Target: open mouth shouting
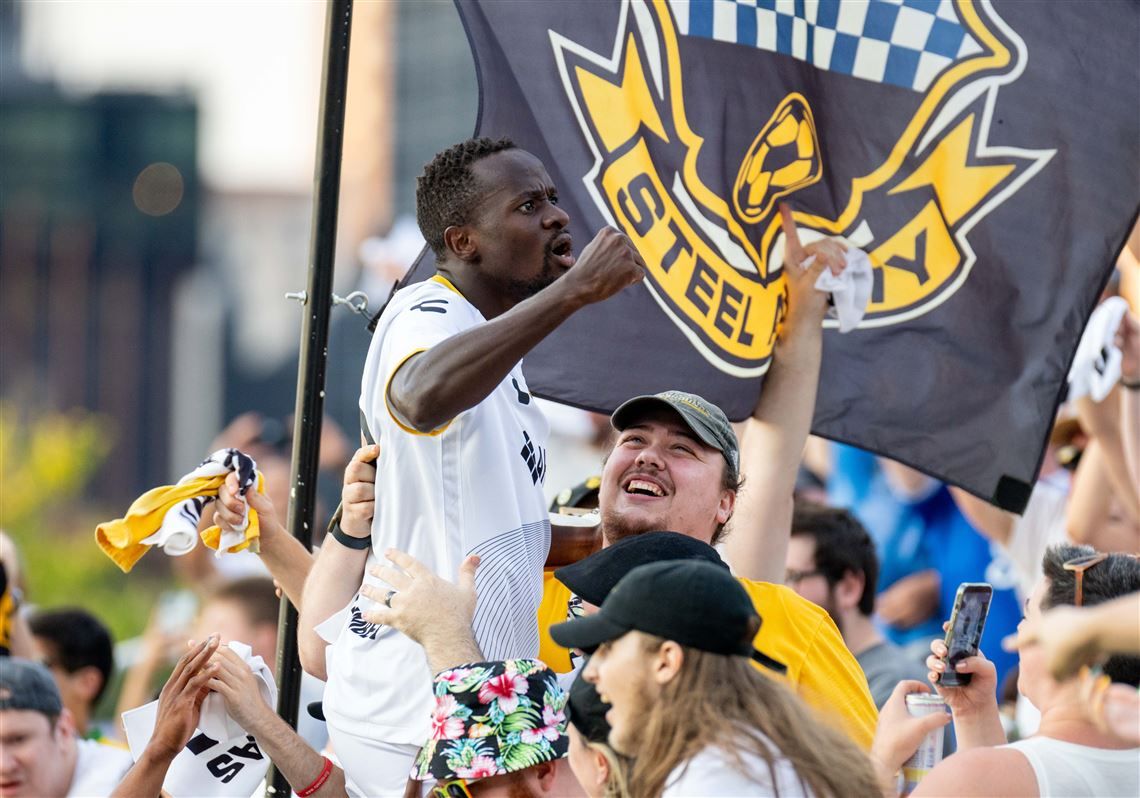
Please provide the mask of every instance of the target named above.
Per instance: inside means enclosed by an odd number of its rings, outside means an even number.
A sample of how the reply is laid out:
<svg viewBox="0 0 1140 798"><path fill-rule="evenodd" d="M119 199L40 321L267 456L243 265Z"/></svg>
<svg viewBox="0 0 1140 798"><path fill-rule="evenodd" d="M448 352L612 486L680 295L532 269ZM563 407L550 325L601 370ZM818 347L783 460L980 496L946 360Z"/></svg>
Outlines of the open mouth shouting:
<svg viewBox="0 0 1140 798"><path fill-rule="evenodd" d="M565 269L569 269L577 261L573 251L573 241L571 236L567 231L562 231L554 237L548 245L547 249L553 260Z"/></svg>
<svg viewBox="0 0 1140 798"><path fill-rule="evenodd" d="M652 476L643 473L628 476L622 483L622 490L626 495L653 498L659 498L667 496L669 491L662 481Z"/></svg>

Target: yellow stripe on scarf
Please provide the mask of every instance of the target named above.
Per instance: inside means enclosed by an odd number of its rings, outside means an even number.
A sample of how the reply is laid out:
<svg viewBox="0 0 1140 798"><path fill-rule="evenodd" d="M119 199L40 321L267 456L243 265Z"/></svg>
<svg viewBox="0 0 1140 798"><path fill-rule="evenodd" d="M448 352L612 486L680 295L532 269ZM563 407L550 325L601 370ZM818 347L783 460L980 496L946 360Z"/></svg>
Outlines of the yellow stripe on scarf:
<svg viewBox="0 0 1140 798"><path fill-rule="evenodd" d="M215 497L229 473L210 477L201 477L179 485L157 487L145 493L132 503L125 517L98 525L95 535L97 544L124 572L129 572L152 546L139 542L157 532L161 526L167 512L180 503L188 499L208 496ZM230 554L247 549L258 550L260 531L257 513L251 508L248 515L248 525L242 542L227 549ZM220 528L214 525L200 533L203 543L216 551L220 541ZM264 478L258 471L257 491L264 494Z"/></svg>

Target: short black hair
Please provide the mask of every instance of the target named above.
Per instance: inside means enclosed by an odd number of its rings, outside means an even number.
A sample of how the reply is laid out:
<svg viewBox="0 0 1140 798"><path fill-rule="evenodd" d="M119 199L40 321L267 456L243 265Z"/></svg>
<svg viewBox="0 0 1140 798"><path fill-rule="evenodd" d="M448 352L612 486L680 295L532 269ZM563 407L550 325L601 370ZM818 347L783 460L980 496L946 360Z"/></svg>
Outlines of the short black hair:
<svg viewBox="0 0 1140 798"><path fill-rule="evenodd" d="M97 704L110 681L114 667L113 640L107 627L92 614L80 608L62 608L38 612L29 619L29 627L33 636L49 643L54 651L53 664L70 674L86 667L95 667L102 676L102 683L91 704Z"/></svg>
<svg viewBox="0 0 1140 798"><path fill-rule="evenodd" d="M239 604L243 609L250 624L256 626L267 624L277 625L279 616L280 600L276 594L276 590L272 578L259 576L250 576L223 583L205 600L209 603L222 601Z"/></svg>
<svg viewBox="0 0 1140 798"><path fill-rule="evenodd" d="M425 240L432 250L438 262L446 256L444 233L448 227L467 223L479 194L477 182L471 168L473 163L492 154L516 148L514 142L508 138L496 139L481 137L466 140L438 153L424 168L423 173L417 178L416 207L417 223Z"/></svg>
<svg viewBox="0 0 1140 798"><path fill-rule="evenodd" d="M864 585L858 604L859 612L868 617L874 612L875 596L879 572L879 563L872 539L861 523L849 511L798 498L794 505L791 532L792 536L803 535L811 536L815 543L815 565L833 588L849 572L864 575Z"/></svg>
<svg viewBox="0 0 1140 798"><path fill-rule="evenodd" d="M1140 561L1128 554L1112 553L1106 560L1084 570L1082 584L1082 606L1093 606L1140 590ZM1049 584L1041 605L1042 610L1062 605L1075 606L1076 580L1075 572L1064 569L1064 562L1097 553L1092 547L1063 544L1047 548L1042 561L1043 574ZM1109 658L1102 668L1112 681L1140 688L1140 657L1115 655Z"/></svg>

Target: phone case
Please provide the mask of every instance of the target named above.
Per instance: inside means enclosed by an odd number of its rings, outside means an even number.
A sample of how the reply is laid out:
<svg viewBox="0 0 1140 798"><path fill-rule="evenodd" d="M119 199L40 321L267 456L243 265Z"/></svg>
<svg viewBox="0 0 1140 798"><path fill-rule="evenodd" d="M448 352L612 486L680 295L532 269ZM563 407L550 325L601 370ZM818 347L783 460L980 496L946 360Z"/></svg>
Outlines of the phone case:
<svg viewBox="0 0 1140 798"><path fill-rule="evenodd" d="M948 651L946 660L947 668L940 677L939 682L943 687L959 687L969 685L973 675L954 671L955 664L962 659L977 655L992 597L992 587L986 583L963 583L958 589L945 641Z"/></svg>

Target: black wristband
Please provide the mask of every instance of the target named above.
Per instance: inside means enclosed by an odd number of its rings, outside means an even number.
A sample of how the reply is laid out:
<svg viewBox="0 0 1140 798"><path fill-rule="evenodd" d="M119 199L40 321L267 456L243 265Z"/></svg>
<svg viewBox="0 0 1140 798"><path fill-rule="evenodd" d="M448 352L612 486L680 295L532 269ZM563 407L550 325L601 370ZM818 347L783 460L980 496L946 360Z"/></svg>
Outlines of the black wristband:
<svg viewBox="0 0 1140 798"><path fill-rule="evenodd" d="M372 540L371 535L363 538L351 536L344 532L337 522L330 526L329 531L334 539L344 546L351 549L358 550L362 550L370 548L372 544Z"/></svg>

